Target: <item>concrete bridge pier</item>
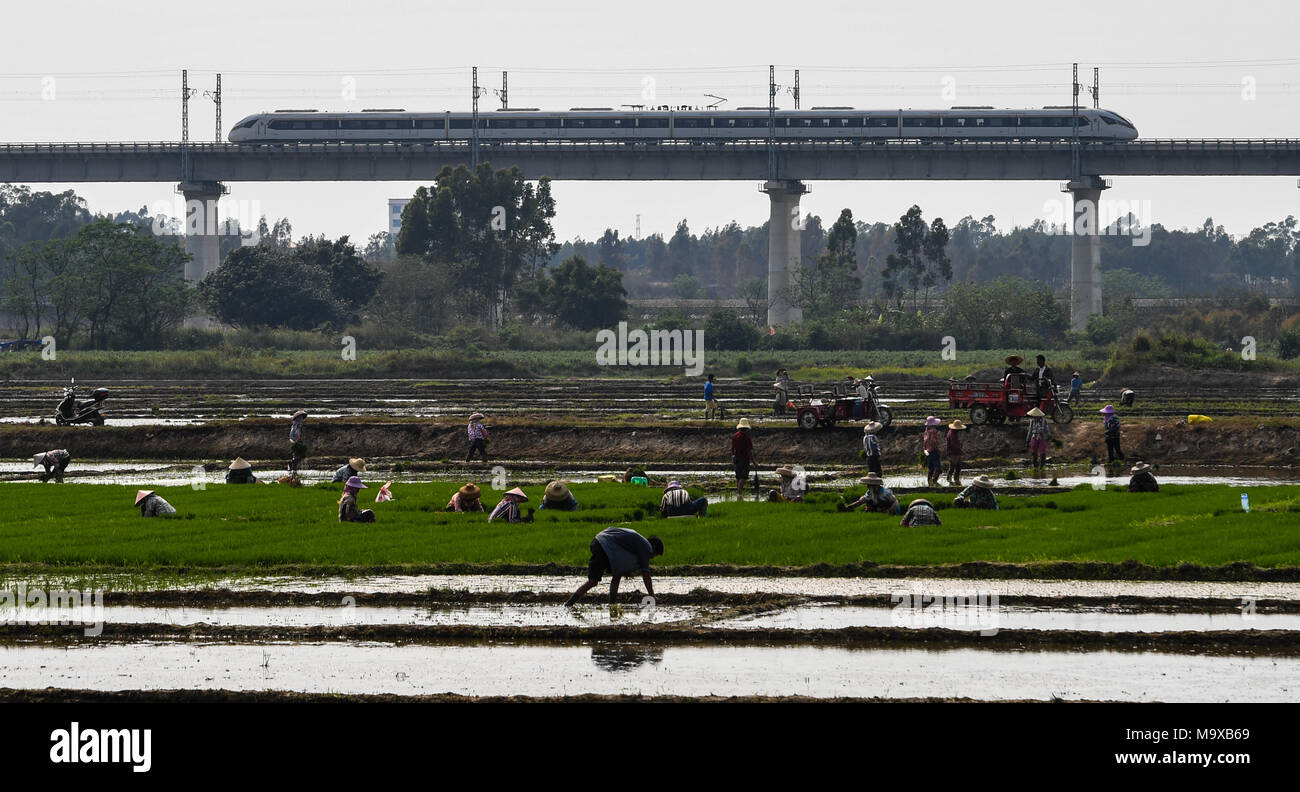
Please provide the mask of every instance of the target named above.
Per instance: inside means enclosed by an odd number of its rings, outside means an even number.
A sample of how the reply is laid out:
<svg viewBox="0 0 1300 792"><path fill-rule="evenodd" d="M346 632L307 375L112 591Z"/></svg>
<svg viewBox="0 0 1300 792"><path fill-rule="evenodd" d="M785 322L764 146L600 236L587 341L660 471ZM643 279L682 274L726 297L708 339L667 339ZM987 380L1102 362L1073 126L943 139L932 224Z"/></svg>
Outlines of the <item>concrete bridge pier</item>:
<svg viewBox="0 0 1300 792"><path fill-rule="evenodd" d="M1071 232L1071 286L1070 329L1081 330L1086 328L1089 316L1102 313L1101 255L1099 203L1101 192L1109 186L1104 179L1094 176L1082 176L1063 185L1061 190L1072 195Z"/></svg>
<svg viewBox="0 0 1300 792"><path fill-rule="evenodd" d="M794 273L801 267L801 235L803 223L799 208L800 198L808 190L802 182L795 180L766 181L761 189L770 197L769 237L769 293L768 324L773 327L802 322L802 310L790 304L786 296L786 289L792 285Z"/></svg>
<svg viewBox="0 0 1300 792"><path fill-rule="evenodd" d="M220 263L220 232L218 216L218 201L229 190L222 182L208 181L195 181L178 183L176 190L183 195L186 206L185 226L186 248L192 259L185 266L185 278L188 283L195 284L217 269Z"/></svg>

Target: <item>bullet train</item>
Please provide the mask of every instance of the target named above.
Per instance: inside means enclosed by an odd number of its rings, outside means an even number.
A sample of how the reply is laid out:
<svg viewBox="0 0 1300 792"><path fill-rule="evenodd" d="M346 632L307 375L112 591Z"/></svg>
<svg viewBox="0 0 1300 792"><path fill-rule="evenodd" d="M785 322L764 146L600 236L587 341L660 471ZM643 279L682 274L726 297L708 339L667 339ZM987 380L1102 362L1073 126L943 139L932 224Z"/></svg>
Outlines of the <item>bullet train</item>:
<svg viewBox="0 0 1300 792"><path fill-rule="evenodd" d="M809 110L785 110L775 112L775 138L782 140L886 141L892 139L949 140L1059 140L1072 138L1072 108L996 109L989 107L956 107L946 110L859 110L846 107L822 107ZM478 114L478 138L482 141L600 140L725 142L743 140L766 140L769 115L766 108L740 108L735 110L667 109L621 111L608 108L573 108L566 112L548 112L530 108L494 110ZM474 114L461 112L407 112L396 108L353 112L326 112L315 110L285 110L246 116L229 133L230 142L248 145L323 142L417 142L470 139ZM1127 141L1138 137L1133 123L1107 109L1079 108L1078 138L1089 141Z"/></svg>

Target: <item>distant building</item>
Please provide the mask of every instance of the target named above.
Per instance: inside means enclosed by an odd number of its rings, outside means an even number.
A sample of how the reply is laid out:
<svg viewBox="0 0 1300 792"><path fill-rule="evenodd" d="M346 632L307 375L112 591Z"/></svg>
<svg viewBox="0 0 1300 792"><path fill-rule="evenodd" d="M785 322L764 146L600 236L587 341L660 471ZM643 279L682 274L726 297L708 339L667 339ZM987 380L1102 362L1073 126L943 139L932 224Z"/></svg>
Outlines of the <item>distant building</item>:
<svg viewBox="0 0 1300 792"><path fill-rule="evenodd" d="M390 234L394 244L401 229L402 222L401 217L405 207L409 202L411 198L391 198L387 200L388 214L388 221L386 229Z"/></svg>

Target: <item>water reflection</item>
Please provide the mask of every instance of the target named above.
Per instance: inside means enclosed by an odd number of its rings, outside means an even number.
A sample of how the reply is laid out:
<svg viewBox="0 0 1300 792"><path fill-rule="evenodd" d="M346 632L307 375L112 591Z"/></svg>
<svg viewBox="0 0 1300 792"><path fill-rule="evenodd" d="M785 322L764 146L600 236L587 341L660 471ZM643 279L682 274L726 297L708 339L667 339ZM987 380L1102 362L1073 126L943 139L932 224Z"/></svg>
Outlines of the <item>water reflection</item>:
<svg viewBox="0 0 1300 792"><path fill-rule="evenodd" d="M662 664L664 651L662 647L650 646L642 644L599 642L592 645L592 661L599 667L610 672L626 672L651 663Z"/></svg>

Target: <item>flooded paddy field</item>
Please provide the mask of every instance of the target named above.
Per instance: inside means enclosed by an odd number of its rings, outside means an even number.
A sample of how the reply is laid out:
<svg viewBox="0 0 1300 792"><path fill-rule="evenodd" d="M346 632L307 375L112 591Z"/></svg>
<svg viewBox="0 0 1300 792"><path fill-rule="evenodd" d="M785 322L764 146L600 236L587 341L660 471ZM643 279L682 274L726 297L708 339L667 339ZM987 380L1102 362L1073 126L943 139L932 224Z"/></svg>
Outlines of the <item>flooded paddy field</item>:
<svg viewBox="0 0 1300 792"><path fill-rule="evenodd" d="M0 646L0 687L26 689L53 687L92 690L167 690L296 691L305 693L502 696L638 695L643 696L778 696L910 698L927 697L987 700L1300 701L1300 658L1250 657L1097 651L992 652L972 649L721 646L658 646L642 642L597 642L575 645L488 644L408 645L375 642L315 643L144 642L95 646Z"/></svg>
<svg viewBox="0 0 1300 792"><path fill-rule="evenodd" d="M757 575L657 575L657 594L689 595L698 592L715 592L732 595L780 595L842 598L881 597L914 592L943 596L996 590L1001 597L1186 600L1200 599L1238 602L1243 599L1300 601L1300 582L1217 582L1157 580L1103 580L907 577L772 577ZM490 574L327 576L265 576L215 577L196 579L189 585L210 591L298 593L333 596L411 593L420 595L439 590L477 594L533 592L567 596L582 580L577 571L572 575ZM121 592L149 584L134 576L97 575L91 579L96 586ZM47 578L58 583L58 575ZM14 585L0 580L0 585Z"/></svg>
<svg viewBox="0 0 1300 792"><path fill-rule="evenodd" d="M106 460L76 460L65 475L66 481L81 484L149 486L223 485L225 466L200 459L165 461L138 459ZM1263 466L1163 466L1159 472L1162 484L1220 484L1238 487L1277 486L1300 483L1300 469ZM1077 466L1049 466L1045 476L1000 481L1002 491L1014 494L1067 489L1083 484L1098 487L1128 484L1128 474L1108 475L1104 469L1095 473ZM512 480L522 485L542 484L558 476L569 483L592 483L609 474L621 478L626 467L594 467L578 462L514 460L506 462L514 473ZM645 465L647 475L654 481L674 479L705 487L713 500L735 500L734 474L729 465L676 464ZM392 482L464 481L465 477L481 474L481 469L454 465L430 467L416 464L393 470L379 461L372 464L373 472ZM813 489L860 489L861 468L853 465L821 465L806 466L805 477ZM899 493L928 490L924 472L889 472L890 487ZM39 471L27 461L0 461L0 483L32 480ZM299 477L306 485L331 481L335 470L309 466L299 470ZM969 479L982 474L1002 480L1008 468L971 465L963 471ZM264 479L284 474L284 469L259 469ZM767 470L768 485L775 480Z"/></svg>
<svg viewBox="0 0 1300 792"><path fill-rule="evenodd" d="M577 415L591 417L637 416L646 418L685 419L702 418L703 405L699 378L663 377L581 378L565 381L553 379L427 379L161 380L111 380L85 384L112 390L105 415L109 425L169 425L251 417L286 418L300 408L319 418L369 415L399 418L459 417L486 408L496 417L543 418ZM1259 387L1244 395L1222 387L1142 387L1139 401L1124 414L1139 417L1184 416L1191 411L1212 415L1293 415L1300 396L1293 388ZM903 422L913 422L947 406L947 380L933 378L882 379L882 397ZM0 385L0 423L30 423L53 413L65 381L13 381ZM717 378L718 396L728 412L737 415L770 415L774 394L769 379ZM1120 387L1088 389L1086 405L1118 402Z"/></svg>
<svg viewBox="0 0 1300 792"><path fill-rule="evenodd" d="M1140 581L910 580L659 576L659 600L649 603L633 586L611 607L600 590L574 609L560 604L576 584L572 576L464 576L378 577L220 581L224 586L107 591L99 608L0 608L0 686L10 698L29 690L117 691L227 691L235 698L273 691L300 694L493 697L504 696L774 697L999 700L1300 701L1300 584L1234 584ZM995 593L999 599L958 614L910 604L913 593L970 598Z"/></svg>
<svg viewBox="0 0 1300 792"><path fill-rule="evenodd" d="M780 598L734 605L717 600L708 604L630 603L565 606L556 602L526 601L468 604L436 603L422 606L356 605L356 598L344 595L336 605L251 605L191 606L106 605L101 607L0 608L0 624L16 623L140 625L235 627L453 626L500 627L628 627L640 625L665 625L730 630L838 630L863 627L874 628L1071 631L1119 633L1192 632L1251 630L1300 631L1300 607L1253 606L1247 610L1239 604L1205 611L1191 603L1153 608L1141 606L1033 606L996 602L946 610L941 599L916 608L906 604L868 605L829 601L791 603ZM957 611L962 618L946 618Z"/></svg>

